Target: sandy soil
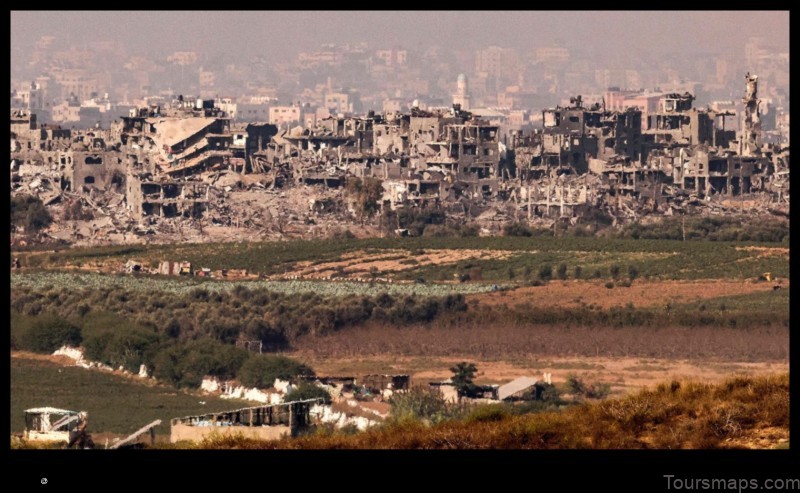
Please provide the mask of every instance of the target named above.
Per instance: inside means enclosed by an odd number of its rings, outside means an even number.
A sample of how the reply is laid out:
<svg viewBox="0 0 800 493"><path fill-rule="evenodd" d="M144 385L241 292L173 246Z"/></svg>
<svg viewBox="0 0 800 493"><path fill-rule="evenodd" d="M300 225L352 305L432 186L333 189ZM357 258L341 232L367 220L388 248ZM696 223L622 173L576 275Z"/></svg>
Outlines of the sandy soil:
<svg viewBox="0 0 800 493"><path fill-rule="evenodd" d="M609 383L614 393L625 393L676 379L691 379L706 382L718 382L735 375L755 375L789 372L788 361L740 362L725 362L705 360L680 360L647 358L549 357L510 360L486 361L476 361L468 356L460 358L434 358L377 356L354 359L314 359L302 354L292 355L310 364L319 375L353 375L357 377L372 373L411 374L413 384L447 379L451 374L449 368L464 360L474 362L477 367L476 382L483 384L496 383L501 384L522 376L532 376L540 378L543 372L552 373L553 383L564 382L569 374L575 374L589 383ZM13 351L10 357L53 362L65 366L74 366L74 361L64 356L41 355L24 351ZM112 373L127 377L145 385L154 385L153 380L143 380L133 375L115 371Z"/></svg>
<svg viewBox="0 0 800 493"><path fill-rule="evenodd" d="M370 254L364 251L352 252L342 256L342 260L338 261L326 262L313 265L309 262L296 262L294 270L275 277L297 277L315 279L326 278L331 276L341 269L346 277L354 278L361 277L368 277L373 269L381 275L392 272L398 272L414 269L428 265L452 264L469 259L506 259L515 252L510 251L488 250L437 249L424 251L422 255L415 255L407 250L383 250L379 253Z"/></svg>
<svg viewBox="0 0 800 493"><path fill-rule="evenodd" d="M25 351L12 351L10 354L11 358L16 358L29 360L42 361L53 363L63 366L77 366L75 360L63 355L53 355L41 354ZM142 378L135 374L125 371L117 369L112 370L95 368L86 368L87 371L100 371L125 378L147 386L155 386L160 384L156 380L149 378Z"/></svg>
<svg viewBox="0 0 800 493"><path fill-rule="evenodd" d="M63 355L53 355L41 354L25 351L12 351L10 354L11 358L27 359L30 360L45 361L58 364L65 366L74 366L75 360Z"/></svg>
<svg viewBox="0 0 800 493"><path fill-rule="evenodd" d="M777 445L784 444L788 445L789 439L789 427L768 427L766 428L758 428L746 433L742 436L733 438L729 438L725 441L725 445L731 447L753 449L772 449Z"/></svg>
<svg viewBox="0 0 800 493"><path fill-rule="evenodd" d="M477 299L483 305L514 305L529 302L538 307L576 307L593 304L605 308L616 306L624 306L631 302L636 308L671 303L684 303L723 296L730 296L772 290L774 284L731 280L671 281L650 281L635 280L629 288L622 287L606 288L605 281L553 281L542 286L518 288L512 291L476 294L467 296L468 299ZM788 287L788 282L783 282L784 287Z"/></svg>
<svg viewBox="0 0 800 493"><path fill-rule="evenodd" d="M740 362L694 361L645 358L569 358L545 357L538 359L507 361L477 361L467 356L463 358L397 358L377 356L355 360L307 360L319 375L383 373L406 373L412 375L412 384L447 379L451 374L449 368L460 361L474 362L478 369L475 382L483 384L497 383L501 384L522 376L532 376L540 378L544 372L552 373L553 383L564 382L569 374L575 374L588 383L609 383L613 393L623 394L676 379L688 379L706 382L718 382L735 375L755 375L788 372L788 361Z"/></svg>
<svg viewBox="0 0 800 493"><path fill-rule="evenodd" d="M758 252L758 257L775 256L786 256L788 260L789 252L789 248L777 247L767 247L747 246L745 247L736 247L736 249L741 251Z"/></svg>

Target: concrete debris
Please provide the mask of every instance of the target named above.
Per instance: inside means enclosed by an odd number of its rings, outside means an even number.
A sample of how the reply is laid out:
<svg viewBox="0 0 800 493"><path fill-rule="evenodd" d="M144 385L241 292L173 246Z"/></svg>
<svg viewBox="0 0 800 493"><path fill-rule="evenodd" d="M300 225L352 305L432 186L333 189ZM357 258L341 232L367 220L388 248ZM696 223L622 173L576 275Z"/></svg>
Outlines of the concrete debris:
<svg viewBox="0 0 800 493"><path fill-rule="evenodd" d="M87 431L88 415L85 411L74 411L49 407L40 407L24 410L25 429L22 436L28 441L66 442L66 448L90 449L94 447L94 443Z"/></svg>
<svg viewBox="0 0 800 493"><path fill-rule="evenodd" d="M359 386L355 377L297 377L327 390L331 396L333 404L341 407L336 410L329 404L317 403L311 409L311 417L318 422L330 424L337 428L353 426L363 431L388 417L389 405L381 400L388 397L386 390L393 388L400 392L405 391L409 380L407 375L370 375L364 378L367 384ZM218 395L224 399L233 399L248 400L269 405L281 404L287 401L286 397L296 387L289 381L276 379L271 389L247 388L233 381L220 381L217 377L205 376L201 383L201 390ZM384 386L383 391L371 387Z"/></svg>
<svg viewBox="0 0 800 493"><path fill-rule="evenodd" d="M136 448L141 446L141 443L137 441L144 436L149 435L151 446L155 445L155 427L161 424L162 420L155 420L148 424L121 440L117 439L113 445L108 449Z"/></svg>
<svg viewBox="0 0 800 493"><path fill-rule="evenodd" d="M218 379L211 377L205 377L201 382L201 390L211 393L218 391L220 387Z"/></svg>
<svg viewBox="0 0 800 493"><path fill-rule="evenodd" d="M243 386L239 386L235 387L225 387L224 392L220 397L224 399L233 399L248 400L257 402L274 404L282 402L284 400L279 396L272 398L277 394L270 394L255 388L247 388Z"/></svg>
<svg viewBox="0 0 800 493"><path fill-rule="evenodd" d="M68 346L62 346L53 353L54 356L64 356L75 361L74 365L87 369L97 369L105 371L114 371L114 368L100 362L86 360L82 348L75 348ZM140 377L142 370L140 366ZM130 372L124 371L122 373L128 373Z"/></svg>
<svg viewBox="0 0 800 493"><path fill-rule="evenodd" d="M170 105L139 108L107 129L71 130L37 124L36 115L24 110L12 110L11 194L36 194L59 219L46 231L50 237L79 245L119 243L229 241L293 237L329 237L349 223L363 236L384 233L413 234L397 224L366 224L357 211L349 180L379 180L378 214L410 208L432 207L477 226L483 234L497 234L506 222L524 220L541 227L572 223L598 209L619 225L651 215L742 212L730 202L733 197L753 202L749 214L786 215L790 199L789 149L762 139L758 76L746 74L743 131L738 135L724 126L733 112L693 108L693 94L662 94L656 109L644 112L638 109L611 110L599 103L586 107L579 95L566 106L543 110L543 128L504 134L504 129L454 104L450 110L425 111L413 106L409 113L368 114L362 117L327 117L312 126L280 130L274 124L235 124L211 101L175 101Z"/></svg>
<svg viewBox="0 0 800 493"><path fill-rule="evenodd" d="M81 362L84 361L84 355L82 349L68 346L63 346L52 353L55 356L65 356L77 362Z"/></svg>
<svg viewBox="0 0 800 493"><path fill-rule="evenodd" d="M270 440L279 439L286 436L295 436L301 431L305 429L312 423L311 408L320 402L316 399L299 401L245 408L228 411L176 418L171 419L171 436L169 440L173 443L183 440L192 440L199 441L211 435L243 435L249 438L264 440Z"/></svg>
<svg viewBox="0 0 800 493"><path fill-rule="evenodd" d="M286 394L290 392L293 388L290 381L285 381L278 379L276 379L273 386L279 393Z"/></svg>
<svg viewBox="0 0 800 493"><path fill-rule="evenodd" d="M363 431L379 423L379 421L373 420L363 416L348 415L346 412L340 411L341 412L334 411L332 407L328 405L314 405L311 409L311 415L322 423L326 423L333 424L335 428L343 428L349 426L355 426L358 430Z"/></svg>

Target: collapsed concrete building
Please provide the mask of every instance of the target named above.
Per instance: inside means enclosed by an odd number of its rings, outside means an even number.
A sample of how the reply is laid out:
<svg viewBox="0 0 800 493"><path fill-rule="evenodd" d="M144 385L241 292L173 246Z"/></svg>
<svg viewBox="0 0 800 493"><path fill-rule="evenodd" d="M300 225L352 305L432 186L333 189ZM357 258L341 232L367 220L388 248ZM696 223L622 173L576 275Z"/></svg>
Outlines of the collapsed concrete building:
<svg viewBox="0 0 800 493"><path fill-rule="evenodd" d="M150 174L128 174L126 182L126 195L130 209L137 217L153 216L174 217L178 216L189 217L199 217L208 209L210 185L194 180L181 181L175 180L154 180Z"/></svg>
<svg viewBox="0 0 800 493"><path fill-rule="evenodd" d="M572 107L544 110L544 128L525 135L514 135L512 150L515 156L516 175L521 185L518 197L537 213L544 207L548 216L552 206L562 215L575 216L576 206L582 204L595 207L605 204L609 209L624 208L633 213L630 203L623 204L621 196L635 198L645 210L666 212L672 202L682 195L692 195L700 199L767 192L771 201L788 204L788 183L784 180L788 173L789 149L761 143L757 97L757 77L747 74L744 130L740 136L725 127L726 118L734 113L694 108L692 94L668 94L661 97L657 110L642 120L641 110L629 108L624 111L605 111L599 103L584 109L580 96L571 99ZM577 181L569 175L586 178Z"/></svg>
<svg viewBox="0 0 800 493"><path fill-rule="evenodd" d="M610 160L617 156L623 156L632 161L640 161L641 147L641 111L630 109L624 112L607 111L596 104L588 108L583 107L581 96L571 98L572 107L543 110L543 130L531 132L522 145L515 145L515 164L522 180L537 179L547 175L554 171L559 175L568 172L583 173L587 171L590 159Z"/></svg>
<svg viewBox="0 0 800 493"><path fill-rule="evenodd" d="M182 440L199 441L213 434L220 436L242 435L248 438L264 440L276 440L283 437L294 436L300 431L307 428L311 423L310 408L320 400L311 399L278 404L250 407L228 411L176 418L171 419L171 429L170 442L174 443Z"/></svg>
<svg viewBox="0 0 800 493"><path fill-rule="evenodd" d="M314 224L316 218L346 210L341 190L349 178L380 179L384 193L379 206L386 211L412 207L435 207L473 219L491 216L497 219L574 220L599 207L617 219L632 218L651 213L670 213L688 197L703 201L756 193L772 204L789 205L789 148L762 143L757 76L746 74L743 130L739 136L725 125L732 113L694 107L692 94L663 94L656 110L643 115L639 109L607 110L601 102L586 107L579 95L566 106L542 111L543 128L526 132L514 131L508 140L501 138L501 128L455 105L448 110L422 110L414 106L409 113L367 114L361 117L327 117L308 129L300 126L280 131L273 125L259 123L235 124L211 101L179 97L170 104L135 109L105 130L97 128L79 131L37 124L36 115L24 110L11 111L11 161L12 191L38 194L48 204L81 199L102 215L123 205L130 231L146 231L156 221L173 218L194 221L212 215L212 224L257 226L271 220L283 234L282 216L297 217L295 223ZM285 192L312 186L314 193L301 192L288 210L281 211ZM257 203L268 198L274 205L258 210ZM110 190L117 198L103 199ZM245 197L239 208L235 198Z"/></svg>

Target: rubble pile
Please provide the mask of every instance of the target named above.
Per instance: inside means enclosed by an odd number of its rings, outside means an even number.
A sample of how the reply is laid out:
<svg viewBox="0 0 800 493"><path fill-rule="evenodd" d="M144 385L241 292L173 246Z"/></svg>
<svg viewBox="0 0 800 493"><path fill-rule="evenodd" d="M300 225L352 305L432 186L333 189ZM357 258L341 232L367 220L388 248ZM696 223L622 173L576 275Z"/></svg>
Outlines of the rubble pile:
<svg viewBox="0 0 800 493"><path fill-rule="evenodd" d="M185 241L189 242L270 239L295 236L327 237L350 225L361 237L399 229L399 225L379 228L364 219L348 189L349 180L379 181L382 193L369 214L392 212L407 208L441 209L457 221L478 225L483 234L497 234L508 221L525 221L537 227L580 223L582 218L602 212L616 225L655 215L709 213L789 216L789 148L761 142L758 77L746 75L744 131L739 135L725 129L725 118L733 114L694 107L691 93L663 95L658 110L644 114L635 108L612 112L597 104L585 108L579 95L567 106L543 111L543 128L501 139L501 128L454 105L450 111L425 111L415 107L408 113L367 114L363 117L328 117L311 128L282 129L266 123L233 124L212 101L189 102L180 98L169 105L136 109L106 130L75 131L37 124L35 115L20 109L11 111L11 193L38 196L56 219L46 232L52 238L78 245Z"/></svg>

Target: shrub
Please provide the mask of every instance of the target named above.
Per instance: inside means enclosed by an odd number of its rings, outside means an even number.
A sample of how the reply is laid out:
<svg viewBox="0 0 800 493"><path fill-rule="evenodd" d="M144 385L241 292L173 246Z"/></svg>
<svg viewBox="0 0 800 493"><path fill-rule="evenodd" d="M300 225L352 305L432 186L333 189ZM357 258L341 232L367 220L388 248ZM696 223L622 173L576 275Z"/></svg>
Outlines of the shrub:
<svg viewBox="0 0 800 493"><path fill-rule="evenodd" d="M604 383L588 385L584 381L573 374L569 374L567 377L566 386L569 393L576 395L581 395L590 398L602 398L607 396L610 392L610 385Z"/></svg>
<svg viewBox="0 0 800 493"><path fill-rule="evenodd" d="M605 283L605 287L609 289L615 288L614 287L614 283L611 281L609 281Z"/></svg>
<svg viewBox="0 0 800 493"><path fill-rule="evenodd" d="M91 311L91 307L87 304L83 303L79 305L78 304L77 311L78 315L81 317L87 316L86 315Z"/></svg>
<svg viewBox="0 0 800 493"><path fill-rule="evenodd" d="M552 265L546 264L540 267L538 273L538 278L543 281L548 281L552 279L553 273Z"/></svg>
<svg viewBox="0 0 800 493"><path fill-rule="evenodd" d="M241 367L239 374L239 379L242 384L249 387L268 388L274 384L275 379L288 380L293 380L300 376L313 376L314 372L311 368L295 360L284 356L272 355L254 355L249 358Z"/></svg>
<svg viewBox="0 0 800 493"><path fill-rule="evenodd" d="M751 219L742 221L738 218L734 218L719 216L707 216L709 217L665 218L651 224L645 225L637 223L626 226L620 231L619 236L624 237L648 239L665 239L678 240L683 239L684 229L686 239L717 241L745 241L776 242L785 241L789 233L788 221L776 220Z"/></svg>
<svg viewBox="0 0 800 493"><path fill-rule="evenodd" d="M475 226L460 225L450 226L442 224L431 224L424 227L423 236L428 237L473 237L478 236L479 232L478 228Z"/></svg>
<svg viewBox="0 0 800 493"><path fill-rule="evenodd" d="M61 318L51 315L46 315L40 317L32 324L28 330L23 333L21 339L22 347L29 350L40 353L51 353L62 346L66 345L77 346L82 342L81 329L67 321Z"/></svg>
<svg viewBox="0 0 800 493"><path fill-rule="evenodd" d="M215 376L224 379L235 377L249 355L245 350L210 340L198 340L186 345L186 352L181 365L185 372L191 374L197 374L201 377L205 375Z"/></svg>
<svg viewBox="0 0 800 493"><path fill-rule="evenodd" d="M148 350L154 349L159 339L153 331L138 327L129 327L123 326L112 332L108 331L88 336L84 342L84 350L88 359L104 363L116 368L120 366L131 372L138 372L140 365L151 363L147 357Z"/></svg>
<svg viewBox="0 0 800 493"><path fill-rule="evenodd" d="M80 199L74 201L64 209L64 219L69 220L89 220L93 219L93 215L91 209L83 207L82 202Z"/></svg>
<svg viewBox="0 0 800 493"><path fill-rule="evenodd" d="M435 423L461 415L466 409L462 406L448 403L438 391L425 387L413 387L407 392L393 394L389 401L391 407L390 414L393 421L400 422L411 420L420 420Z"/></svg>
<svg viewBox="0 0 800 493"><path fill-rule="evenodd" d="M564 263L562 263L558 266L557 271L557 275L558 279L563 280L567 279L567 265Z"/></svg>
<svg viewBox="0 0 800 493"><path fill-rule="evenodd" d="M52 221L52 218L40 199L36 197L28 195L19 195L11 198L10 207L10 220L13 232L15 226L19 226L24 227L26 233L33 233L50 225Z"/></svg>
<svg viewBox="0 0 800 493"><path fill-rule="evenodd" d="M83 343L84 355L91 361L99 361L103 362L105 359L105 351L110 341L113 337L113 333L109 332L104 332L100 334L94 334L87 336Z"/></svg>
<svg viewBox="0 0 800 493"><path fill-rule="evenodd" d="M469 413L466 418L466 422L485 422L502 421L511 414L503 404L490 404L488 405L483 405L479 406Z"/></svg>
<svg viewBox="0 0 800 493"><path fill-rule="evenodd" d="M332 239L341 240L354 239L357 237L348 229L337 229L332 232L331 237Z"/></svg>
<svg viewBox="0 0 800 493"><path fill-rule="evenodd" d="M286 396L284 400L286 402L313 399L322 399L324 404L331 404L331 395L327 390L317 385L306 382L301 383L290 392Z"/></svg>
<svg viewBox="0 0 800 493"><path fill-rule="evenodd" d="M611 277L615 280L619 279L620 273L621 270L619 265L614 264L609 269Z"/></svg>
<svg viewBox="0 0 800 493"><path fill-rule="evenodd" d="M568 393L579 395L583 393L585 386L582 380L573 374L568 374L565 384Z"/></svg>
<svg viewBox="0 0 800 493"><path fill-rule="evenodd" d="M561 394L556 386L552 384L542 383L537 383L536 386L537 388L538 400L545 402L561 403Z"/></svg>
<svg viewBox="0 0 800 493"><path fill-rule="evenodd" d="M152 358L153 374L158 379L167 381L179 387L195 387L199 386L204 376L208 375L224 379L235 378L250 354L245 350L209 339L201 339L178 346L171 346L161 350Z"/></svg>
<svg viewBox="0 0 800 493"><path fill-rule="evenodd" d="M530 227L520 222L515 222L504 225L503 229L503 233L505 236L528 237L533 237L533 232Z"/></svg>
<svg viewBox="0 0 800 493"><path fill-rule="evenodd" d="M629 265L628 269L628 273L630 281L634 281L639 275L639 272L636 266L632 265Z"/></svg>
<svg viewBox="0 0 800 493"><path fill-rule="evenodd" d="M586 394L587 397L600 399L605 397L609 395L611 391L610 384L604 383L598 383L590 386Z"/></svg>
<svg viewBox="0 0 800 493"><path fill-rule="evenodd" d="M404 208L398 212L398 223L400 228L406 228L412 236L422 236L425 230L428 225L443 225L446 219L446 215L443 211L431 208L422 209L412 208Z"/></svg>
<svg viewBox="0 0 800 493"><path fill-rule="evenodd" d="M574 278L577 279L581 279L582 271L582 270L581 266L576 266L574 270Z"/></svg>
<svg viewBox="0 0 800 493"><path fill-rule="evenodd" d="M355 177L351 177L346 180L345 187L345 192L353 201L354 209L359 220L363 223L364 219L373 215L380 209L380 200L383 193L383 189L381 180L367 177L363 179Z"/></svg>

